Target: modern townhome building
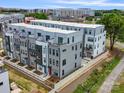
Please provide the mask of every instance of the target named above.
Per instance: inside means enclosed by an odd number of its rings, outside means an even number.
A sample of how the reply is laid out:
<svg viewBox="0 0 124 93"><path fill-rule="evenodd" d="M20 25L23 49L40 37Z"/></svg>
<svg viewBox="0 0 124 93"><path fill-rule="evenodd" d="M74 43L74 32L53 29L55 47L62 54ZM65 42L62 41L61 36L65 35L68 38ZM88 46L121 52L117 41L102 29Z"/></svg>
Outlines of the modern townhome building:
<svg viewBox="0 0 124 93"><path fill-rule="evenodd" d="M4 69L3 64L4 63L0 62L0 93L10 93L10 88L9 83L8 72Z"/></svg>
<svg viewBox="0 0 124 93"><path fill-rule="evenodd" d="M31 23L30 24L34 25L45 26L43 27L54 28L68 31L72 31L81 32L82 38L82 53L83 54L82 57L85 57L94 58L101 54L105 51L106 33L106 30L105 32L104 27L103 25L93 24L84 24L65 22L58 21L44 20L31 20Z"/></svg>
<svg viewBox="0 0 124 93"><path fill-rule="evenodd" d="M36 70L40 71L45 74L57 77L62 78L69 74L80 67L81 66L82 52L82 39L83 33L80 31L69 31L55 28L51 28L42 26L35 25L22 23L15 23L17 24L12 24L8 25L8 30L5 35L6 46L5 46L8 56L12 58L17 58L19 59L21 63L35 67Z"/></svg>

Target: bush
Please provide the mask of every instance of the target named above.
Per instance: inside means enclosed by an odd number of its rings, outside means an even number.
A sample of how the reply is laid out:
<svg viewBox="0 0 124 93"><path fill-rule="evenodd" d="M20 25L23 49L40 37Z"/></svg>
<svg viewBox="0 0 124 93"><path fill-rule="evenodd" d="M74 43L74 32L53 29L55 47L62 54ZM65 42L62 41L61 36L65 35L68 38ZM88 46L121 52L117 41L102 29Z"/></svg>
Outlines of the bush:
<svg viewBox="0 0 124 93"><path fill-rule="evenodd" d="M37 74L39 75L43 74L41 72L36 70L36 71L33 72Z"/></svg>
<svg viewBox="0 0 124 93"><path fill-rule="evenodd" d="M15 58L11 60L11 62L15 62L14 63L18 61L19 60Z"/></svg>
<svg viewBox="0 0 124 93"><path fill-rule="evenodd" d="M11 59L11 58L7 56L7 57L4 58L7 60Z"/></svg>
<svg viewBox="0 0 124 93"><path fill-rule="evenodd" d="M18 63L19 66L24 66L26 64L22 63Z"/></svg>
<svg viewBox="0 0 124 93"><path fill-rule="evenodd" d="M30 71L34 69L35 68L31 66L27 66L26 69L30 70Z"/></svg>

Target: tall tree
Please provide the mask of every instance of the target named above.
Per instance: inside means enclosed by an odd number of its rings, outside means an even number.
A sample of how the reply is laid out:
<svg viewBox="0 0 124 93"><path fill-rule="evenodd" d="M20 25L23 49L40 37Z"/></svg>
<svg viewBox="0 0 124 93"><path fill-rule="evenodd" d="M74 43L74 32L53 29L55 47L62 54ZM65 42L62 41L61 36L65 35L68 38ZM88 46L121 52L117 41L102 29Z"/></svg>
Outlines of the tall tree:
<svg viewBox="0 0 124 93"><path fill-rule="evenodd" d="M122 18L123 20L122 16L121 16L118 14L112 13L107 14L103 15L103 16L100 21L97 22L105 25L105 29L107 32L107 36L109 37L110 41L110 50L112 50L116 41L118 40L120 33L122 33L123 30L124 32L123 24L124 26L123 22Z"/></svg>

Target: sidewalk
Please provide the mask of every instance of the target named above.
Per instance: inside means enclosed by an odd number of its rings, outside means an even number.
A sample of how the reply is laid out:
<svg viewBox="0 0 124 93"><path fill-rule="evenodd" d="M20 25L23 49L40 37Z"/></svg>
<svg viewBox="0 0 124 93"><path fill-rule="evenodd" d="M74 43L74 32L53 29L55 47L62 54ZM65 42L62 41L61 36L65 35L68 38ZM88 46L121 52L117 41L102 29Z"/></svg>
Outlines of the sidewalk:
<svg viewBox="0 0 124 93"><path fill-rule="evenodd" d="M104 82L102 86L100 88L98 92L99 93L111 93L111 91L115 82L119 76L120 74L124 69L124 57L123 57L120 62L115 68Z"/></svg>

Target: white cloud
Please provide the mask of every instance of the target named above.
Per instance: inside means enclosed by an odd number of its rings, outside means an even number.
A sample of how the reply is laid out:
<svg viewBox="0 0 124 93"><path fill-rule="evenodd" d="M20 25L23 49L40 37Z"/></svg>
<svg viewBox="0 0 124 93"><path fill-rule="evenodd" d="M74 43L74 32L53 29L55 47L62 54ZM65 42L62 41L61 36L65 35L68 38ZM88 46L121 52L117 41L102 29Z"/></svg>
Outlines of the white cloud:
<svg viewBox="0 0 124 93"><path fill-rule="evenodd" d="M93 1L89 0L59 0L56 2L63 4L76 5L81 5L92 6L90 5L97 6L115 6L116 7L117 6L124 7L124 3L114 3L110 2L107 0L91 0Z"/></svg>

